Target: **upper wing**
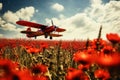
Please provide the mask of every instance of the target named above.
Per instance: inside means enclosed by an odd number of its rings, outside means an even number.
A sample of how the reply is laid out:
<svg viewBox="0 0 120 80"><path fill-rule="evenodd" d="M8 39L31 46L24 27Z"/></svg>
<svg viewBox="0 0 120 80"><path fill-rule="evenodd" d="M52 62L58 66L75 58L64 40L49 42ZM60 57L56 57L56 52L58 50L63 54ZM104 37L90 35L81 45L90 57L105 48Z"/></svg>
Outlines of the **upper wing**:
<svg viewBox="0 0 120 80"><path fill-rule="evenodd" d="M23 26L27 26L35 28L39 28L44 29L47 27L48 27L48 26L36 23L27 21L21 20L19 21L16 22L16 23Z"/></svg>

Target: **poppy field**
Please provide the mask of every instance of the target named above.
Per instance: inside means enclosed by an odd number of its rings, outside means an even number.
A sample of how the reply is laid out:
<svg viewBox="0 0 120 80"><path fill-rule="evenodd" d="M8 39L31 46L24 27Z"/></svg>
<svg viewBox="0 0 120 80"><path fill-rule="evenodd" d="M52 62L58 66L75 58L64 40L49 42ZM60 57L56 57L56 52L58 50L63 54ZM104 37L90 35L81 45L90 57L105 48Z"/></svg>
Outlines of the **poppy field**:
<svg viewBox="0 0 120 80"><path fill-rule="evenodd" d="M120 68L119 70L120 64L120 37L118 34L114 33L107 33L106 36L107 40L103 40L100 36L102 34L99 34L97 39L89 40L88 38L85 42L85 40L59 40L35 40L15 39L11 39L1 38L0 41L0 80L120 80Z"/></svg>

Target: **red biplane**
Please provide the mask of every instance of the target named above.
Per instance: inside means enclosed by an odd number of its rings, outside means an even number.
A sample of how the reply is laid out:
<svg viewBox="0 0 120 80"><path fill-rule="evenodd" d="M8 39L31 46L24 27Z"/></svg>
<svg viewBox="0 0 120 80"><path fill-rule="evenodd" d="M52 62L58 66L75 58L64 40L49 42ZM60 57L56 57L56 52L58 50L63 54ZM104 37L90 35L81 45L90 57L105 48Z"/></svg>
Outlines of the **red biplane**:
<svg viewBox="0 0 120 80"><path fill-rule="evenodd" d="M37 36L40 36L44 35L45 37L46 39L49 35L50 39L52 39L52 37L59 37L64 35L60 34L59 33L59 32L63 32L67 30L66 29L60 28L54 25L52 20L51 19L52 26L47 26L45 25L32 22L22 20L18 21L16 23L23 26L27 26L28 27L27 30L22 31L20 32L26 34L27 37L32 38L30 37L35 37L36 40ZM33 28L37 28L38 30L37 31L33 31L32 32L31 27ZM54 33L57 32L58 32L58 34Z"/></svg>

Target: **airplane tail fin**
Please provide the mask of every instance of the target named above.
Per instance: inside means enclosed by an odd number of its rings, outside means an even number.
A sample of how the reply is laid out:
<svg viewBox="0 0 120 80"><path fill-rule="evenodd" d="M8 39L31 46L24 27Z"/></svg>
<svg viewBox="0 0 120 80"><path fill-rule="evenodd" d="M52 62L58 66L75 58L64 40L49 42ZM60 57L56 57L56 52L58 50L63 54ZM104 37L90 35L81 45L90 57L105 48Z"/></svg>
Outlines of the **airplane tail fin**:
<svg viewBox="0 0 120 80"><path fill-rule="evenodd" d="M31 28L27 28L26 32L27 31L31 31Z"/></svg>
<svg viewBox="0 0 120 80"><path fill-rule="evenodd" d="M30 34L35 32L31 31L31 28L27 28L26 30L22 31L21 32L21 33L26 34L27 37L30 37Z"/></svg>

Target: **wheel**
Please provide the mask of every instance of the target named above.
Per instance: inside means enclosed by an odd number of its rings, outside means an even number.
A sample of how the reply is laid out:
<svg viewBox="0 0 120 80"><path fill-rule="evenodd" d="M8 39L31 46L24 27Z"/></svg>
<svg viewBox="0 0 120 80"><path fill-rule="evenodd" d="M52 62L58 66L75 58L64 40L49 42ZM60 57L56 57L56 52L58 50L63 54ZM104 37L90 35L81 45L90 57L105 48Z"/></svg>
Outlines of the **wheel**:
<svg viewBox="0 0 120 80"><path fill-rule="evenodd" d="M52 36L50 36L50 39L52 39Z"/></svg>
<svg viewBox="0 0 120 80"><path fill-rule="evenodd" d="M47 32L46 34L45 32L45 38L49 37L48 36Z"/></svg>
<svg viewBox="0 0 120 80"><path fill-rule="evenodd" d="M37 36L35 36L35 39L37 39Z"/></svg>

